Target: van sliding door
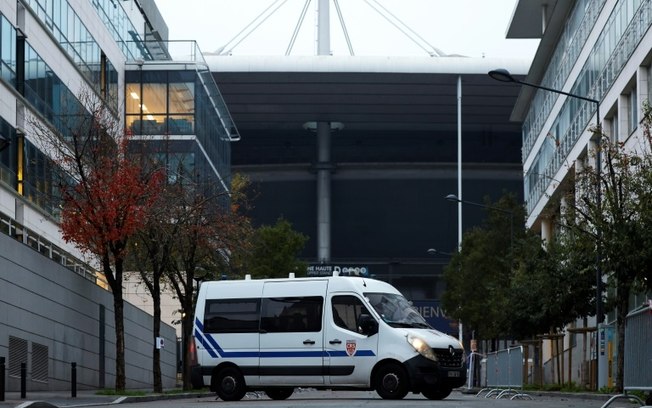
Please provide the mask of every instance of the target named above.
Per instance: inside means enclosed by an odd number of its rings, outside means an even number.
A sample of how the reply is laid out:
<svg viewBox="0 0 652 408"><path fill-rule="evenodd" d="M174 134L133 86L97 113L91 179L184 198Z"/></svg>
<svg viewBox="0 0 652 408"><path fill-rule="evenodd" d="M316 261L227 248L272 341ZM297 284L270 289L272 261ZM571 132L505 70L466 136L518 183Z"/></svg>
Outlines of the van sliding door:
<svg viewBox="0 0 652 408"><path fill-rule="evenodd" d="M260 364L260 383L272 385L318 385L324 383L323 366L324 347L323 340L323 328L324 300L326 296L327 281L302 281L293 282L265 282L261 307Z"/></svg>

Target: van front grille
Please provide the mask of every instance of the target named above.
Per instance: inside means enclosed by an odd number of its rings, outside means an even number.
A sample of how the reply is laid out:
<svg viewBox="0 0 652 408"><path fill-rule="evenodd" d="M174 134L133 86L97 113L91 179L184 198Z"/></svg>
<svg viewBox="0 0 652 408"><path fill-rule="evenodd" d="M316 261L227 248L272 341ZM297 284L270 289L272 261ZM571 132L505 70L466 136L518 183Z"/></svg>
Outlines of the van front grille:
<svg viewBox="0 0 652 408"><path fill-rule="evenodd" d="M435 349L433 350L436 356L441 367L452 368L458 368L463 366L463 350L459 349L454 349L450 348L448 349Z"/></svg>

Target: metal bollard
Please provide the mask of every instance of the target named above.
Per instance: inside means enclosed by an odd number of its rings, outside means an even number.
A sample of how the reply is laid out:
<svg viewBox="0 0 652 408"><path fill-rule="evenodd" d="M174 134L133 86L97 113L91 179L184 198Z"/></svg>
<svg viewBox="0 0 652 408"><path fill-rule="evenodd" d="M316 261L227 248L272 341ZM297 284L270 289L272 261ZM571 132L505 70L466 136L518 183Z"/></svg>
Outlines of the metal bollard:
<svg viewBox="0 0 652 408"><path fill-rule="evenodd" d="M25 400L26 396L26 363L22 362L24 363L21 363L20 374L20 398Z"/></svg>
<svg viewBox="0 0 652 408"><path fill-rule="evenodd" d="M0 357L0 401L5 401L5 357Z"/></svg>
<svg viewBox="0 0 652 408"><path fill-rule="evenodd" d="M76 362L72 362L71 365L71 396L72 398L76 398L77 394L77 373Z"/></svg>

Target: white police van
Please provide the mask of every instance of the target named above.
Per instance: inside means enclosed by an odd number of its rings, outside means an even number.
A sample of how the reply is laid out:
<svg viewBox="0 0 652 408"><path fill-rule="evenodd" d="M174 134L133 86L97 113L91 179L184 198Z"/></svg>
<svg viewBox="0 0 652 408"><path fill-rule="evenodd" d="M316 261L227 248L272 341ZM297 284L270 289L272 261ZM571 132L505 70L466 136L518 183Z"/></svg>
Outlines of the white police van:
<svg viewBox="0 0 652 408"><path fill-rule="evenodd" d="M453 388L463 385L466 378L465 353L459 341L432 328L401 294L397 289L384 282L368 278L335 276L329 277L219 281L202 283L199 290L194 322L192 384L196 387L207 386L225 401L241 400L247 391L262 390L272 399L287 399L297 386L320 389L345 389L374 390L384 399L402 399L408 392L421 393L427 398L437 400L447 397Z"/></svg>

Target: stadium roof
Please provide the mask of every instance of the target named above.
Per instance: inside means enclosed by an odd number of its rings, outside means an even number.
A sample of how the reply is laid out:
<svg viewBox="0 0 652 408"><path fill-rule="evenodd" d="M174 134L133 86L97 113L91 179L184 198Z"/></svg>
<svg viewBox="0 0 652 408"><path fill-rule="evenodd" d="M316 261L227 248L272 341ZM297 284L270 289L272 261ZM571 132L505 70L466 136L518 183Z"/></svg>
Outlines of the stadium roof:
<svg viewBox="0 0 652 408"><path fill-rule="evenodd" d="M220 56L207 54L205 58L216 80L238 129L246 137L247 131L297 129L307 122L316 121L342 122L347 129L416 131L449 130L457 127L457 79L462 77L462 129L479 130L489 127L495 132L502 128L513 130L516 124L508 122L520 86L493 81L487 74L490 69L507 68L514 76L526 76L531 61L526 60L455 57L401 57L271 56Z"/></svg>

